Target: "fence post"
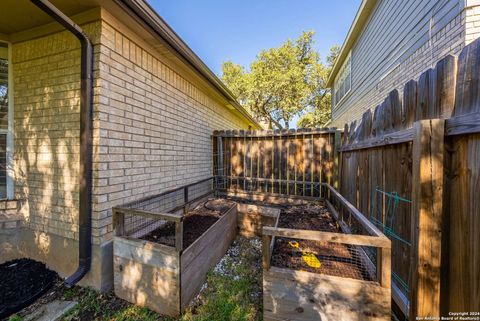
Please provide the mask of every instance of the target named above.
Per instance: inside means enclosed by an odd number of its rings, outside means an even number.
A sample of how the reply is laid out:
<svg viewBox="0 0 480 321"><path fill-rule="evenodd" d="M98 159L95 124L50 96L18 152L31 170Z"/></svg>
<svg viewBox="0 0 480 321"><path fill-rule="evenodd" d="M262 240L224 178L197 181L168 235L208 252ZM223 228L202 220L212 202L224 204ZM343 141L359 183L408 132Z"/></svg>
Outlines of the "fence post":
<svg viewBox="0 0 480 321"><path fill-rule="evenodd" d="M334 151L333 155L334 159L333 180L333 186L336 190L340 190L339 187L339 180L341 173L340 174L341 159L341 155L342 153L338 150L340 150L342 138L341 136L341 132L337 130L334 134Z"/></svg>
<svg viewBox="0 0 480 321"><path fill-rule="evenodd" d="M412 258L413 269L412 292L410 307L410 320L415 320L416 317L440 317L440 287L441 253L441 235L443 208L444 162L444 141L445 119L427 119L414 122L414 135L412 153L412 194L413 198L412 211L412 218L415 225L412 234L413 245Z"/></svg>
<svg viewBox="0 0 480 321"><path fill-rule="evenodd" d="M224 169L223 148L223 143L222 138L221 136L217 136L217 160L218 164L217 165L217 169L216 174L214 171L214 175L217 175L217 186L218 186L220 181L221 186L223 186L224 173Z"/></svg>

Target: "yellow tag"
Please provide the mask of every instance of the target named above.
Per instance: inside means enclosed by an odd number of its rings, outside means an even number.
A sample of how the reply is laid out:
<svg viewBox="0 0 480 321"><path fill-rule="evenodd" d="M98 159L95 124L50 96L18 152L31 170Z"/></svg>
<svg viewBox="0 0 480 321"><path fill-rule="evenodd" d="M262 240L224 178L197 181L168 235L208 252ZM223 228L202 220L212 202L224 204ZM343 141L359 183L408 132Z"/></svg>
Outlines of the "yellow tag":
<svg viewBox="0 0 480 321"><path fill-rule="evenodd" d="M289 241L288 244L291 248L299 248L299 243L296 241Z"/></svg>
<svg viewBox="0 0 480 321"><path fill-rule="evenodd" d="M307 265L313 268L320 268L321 264L317 257L312 253L310 253L304 252L302 256L303 259Z"/></svg>

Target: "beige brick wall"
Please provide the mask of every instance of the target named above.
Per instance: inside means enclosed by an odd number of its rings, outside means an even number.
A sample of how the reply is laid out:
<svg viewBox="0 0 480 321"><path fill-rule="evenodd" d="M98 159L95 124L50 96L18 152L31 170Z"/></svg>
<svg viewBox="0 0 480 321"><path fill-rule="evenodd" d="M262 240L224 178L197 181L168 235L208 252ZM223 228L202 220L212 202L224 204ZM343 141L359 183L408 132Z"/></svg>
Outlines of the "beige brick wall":
<svg viewBox="0 0 480 321"><path fill-rule="evenodd" d="M248 128L248 124L230 110L194 79L176 71L175 64L133 39L129 38L107 23L100 21L83 26L95 43L94 140L93 240L96 245L111 239L112 226L111 207L201 179L212 175L211 133L216 129ZM15 96L14 127L14 145L15 197L24 200L20 213L25 217L27 227L38 231L78 240L79 125L80 49L78 41L69 32L65 31L12 45Z"/></svg>
<svg viewBox="0 0 480 321"><path fill-rule="evenodd" d="M212 148L211 135L215 129L249 128L244 120L234 114L220 102L207 94L196 81L180 74L172 64L136 39L127 37L124 30L120 31L107 22L102 22L101 46L98 56L101 66L96 82L96 100L99 104L94 117L98 119L95 142L97 146L94 176L94 213L93 232L96 242L102 242L111 238L112 227L111 208L142 197L155 194L174 187L184 185L212 175Z"/></svg>
<svg viewBox="0 0 480 321"><path fill-rule="evenodd" d="M403 87L410 79L418 79L421 73L430 68L435 66L436 62L449 54L458 54L466 44L466 37L472 40L479 36L480 32L474 32L471 28L466 30L464 27L480 23L479 8L474 9L470 8L462 11L443 28L439 30L436 34L431 35L430 40L428 41L402 62L400 63L378 81L375 86L359 99L354 101L346 108L341 106L338 111L334 110L332 126L343 128L344 124L351 121L361 119L363 113L368 109L373 109L385 99L390 91L395 89L399 90L401 97L403 93ZM477 18L479 22L473 22ZM352 84L353 91L355 84Z"/></svg>
<svg viewBox="0 0 480 321"><path fill-rule="evenodd" d="M65 31L19 43L12 44L12 57L14 88L14 153L15 197L24 200L20 213L24 216L28 227L37 231L55 234L69 238L78 238L78 216L79 128L80 48L78 40L69 32ZM94 42L98 43L100 36L100 22L83 26Z"/></svg>
<svg viewBox="0 0 480 321"><path fill-rule="evenodd" d="M475 1L475 4L471 6L466 9L466 28L465 43L468 44L479 37L480 37L480 5L479 1Z"/></svg>

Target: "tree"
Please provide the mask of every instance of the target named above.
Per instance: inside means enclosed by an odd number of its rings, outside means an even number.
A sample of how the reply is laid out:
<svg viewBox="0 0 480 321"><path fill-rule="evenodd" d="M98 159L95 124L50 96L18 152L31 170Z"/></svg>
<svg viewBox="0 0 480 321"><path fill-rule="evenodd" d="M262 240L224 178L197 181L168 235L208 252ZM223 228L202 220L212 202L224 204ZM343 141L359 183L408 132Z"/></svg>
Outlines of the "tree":
<svg viewBox="0 0 480 321"><path fill-rule="evenodd" d="M298 120L297 125L298 128L311 128L324 126L331 118L331 92L329 88L326 88L328 77L339 53L340 49L337 45L330 48L330 53L326 60L327 66L322 69L316 70L314 82L313 80L315 94L313 95L313 99L305 114Z"/></svg>
<svg viewBox="0 0 480 321"><path fill-rule="evenodd" d="M314 109L318 106L323 106L326 100L325 85L328 70L321 61L319 55L313 48L313 31L305 32L295 41L287 40L282 46L261 51L251 64L249 70L230 61L224 62L222 66L222 79L230 89L238 98L239 103L243 106L258 120L268 122L271 128L289 128L292 118Z"/></svg>

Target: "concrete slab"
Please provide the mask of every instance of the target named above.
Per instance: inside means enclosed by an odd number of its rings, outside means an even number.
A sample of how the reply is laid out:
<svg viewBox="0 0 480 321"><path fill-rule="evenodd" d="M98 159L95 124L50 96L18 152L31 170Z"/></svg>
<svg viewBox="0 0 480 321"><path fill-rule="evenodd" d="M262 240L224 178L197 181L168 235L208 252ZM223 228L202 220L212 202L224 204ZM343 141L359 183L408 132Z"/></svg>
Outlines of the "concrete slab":
<svg viewBox="0 0 480 321"><path fill-rule="evenodd" d="M47 304L41 306L23 319L25 321L56 321L60 320L61 316L68 311L76 306L79 303L75 301L69 301L55 300Z"/></svg>

